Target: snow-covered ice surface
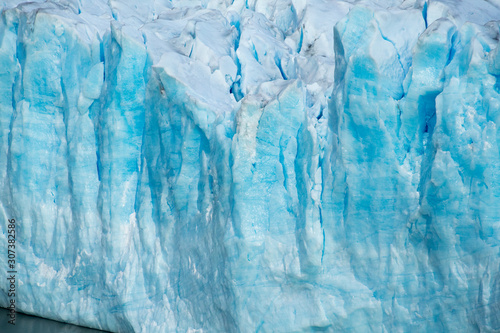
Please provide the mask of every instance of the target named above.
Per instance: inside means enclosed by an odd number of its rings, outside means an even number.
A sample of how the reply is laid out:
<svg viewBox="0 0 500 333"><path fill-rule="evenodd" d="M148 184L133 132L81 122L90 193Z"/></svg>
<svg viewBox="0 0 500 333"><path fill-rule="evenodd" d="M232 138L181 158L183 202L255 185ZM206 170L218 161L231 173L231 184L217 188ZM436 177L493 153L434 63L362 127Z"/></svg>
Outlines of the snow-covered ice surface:
<svg viewBox="0 0 500 333"><path fill-rule="evenodd" d="M17 220L18 311L71 323L120 332L281 332L304 331L393 332L500 332L500 21L500 0L360 0L168 0L63 0L24 2L0 0L0 186L1 244L7 244L7 218ZM0 306L8 306L8 280L1 279ZM7 272L7 255L0 255L0 271Z"/></svg>

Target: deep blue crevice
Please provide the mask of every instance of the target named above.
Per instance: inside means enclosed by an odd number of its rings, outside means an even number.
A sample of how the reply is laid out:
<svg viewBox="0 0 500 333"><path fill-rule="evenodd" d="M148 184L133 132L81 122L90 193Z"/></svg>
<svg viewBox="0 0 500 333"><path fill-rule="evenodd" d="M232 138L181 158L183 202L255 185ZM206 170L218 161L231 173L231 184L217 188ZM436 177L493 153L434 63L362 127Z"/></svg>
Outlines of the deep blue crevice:
<svg viewBox="0 0 500 333"><path fill-rule="evenodd" d="M241 35L241 28L239 19L239 15L236 20L231 20L230 24L237 30L237 34L234 40L234 62L237 68L236 76L234 81L230 88L230 92L234 97L236 101L240 101L244 96L244 95L241 89L241 64L237 55L237 51L239 47Z"/></svg>
<svg viewBox="0 0 500 333"><path fill-rule="evenodd" d="M244 95L241 90L240 81L239 79L233 83L230 89L230 93L234 96L236 101L240 101L244 96Z"/></svg>
<svg viewBox="0 0 500 333"><path fill-rule="evenodd" d="M424 20L426 29L427 29L428 25L427 19L428 7L428 3L427 0L424 4L422 11L422 15Z"/></svg>
<svg viewBox="0 0 500 333"><path fill-rule="evenodd" d="M96 162L97 172L99 183L101 180L101 175L100 170L101 170L100 153L98 148L96 151Z"/></svg>
<svg viewBox="0 0 500 333"><path fill-rule="evenodd" d="M319 113L316 117L317 120L320 120L322 118L323 114L323 108L321 108Z"/></svg>
<svg viewBox="0 0 500 333"><path fill-rule="evenodd" d="M303 29L301 26L300 32L300 36L298 45L297 49L297 53L301 53L300 52L302 48L303 42Z"/></svg>
<svg viewBox="0 0 500 333"><path fill-rule="evenodd" d="M250 43L252 54L255 59L258 63L260 63L258 54L256 50L255 46L252 41L251 43L250 41Z"/></svg>
<svg viewBox="0 0 500 333"><path fill-rule="evenodd" d="M451 39L451 46L447 56L447 59L445 67L449 65L453 59L456 53L459 42L460 44L459 34L457 30L453 35Z"/></svg>
<svg viewBox="0 0 500 333"><path fill-rule="evenodd" d="M277 53L275 56L275 63L279 70L281 75L284 80L288 80L288 78L284 72L283 68L282 67L281 58L280 58Z"/></svg>

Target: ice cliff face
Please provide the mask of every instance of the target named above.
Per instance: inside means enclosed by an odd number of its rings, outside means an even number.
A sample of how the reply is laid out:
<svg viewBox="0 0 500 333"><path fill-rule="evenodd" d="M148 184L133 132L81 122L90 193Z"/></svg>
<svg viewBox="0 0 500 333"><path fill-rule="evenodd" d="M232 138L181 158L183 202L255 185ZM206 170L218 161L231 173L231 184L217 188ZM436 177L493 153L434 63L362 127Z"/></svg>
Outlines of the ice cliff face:
<svg viewBox="0 0 500 333"><path fill-rule="evenodd" d="M500 3L493 1L260 1L113 1L64 1L21 3L14 1L2 3L0 30L0 203L2 244L7 244L7 218L17 219L18 311L118 332L206 331L253 332L330 331L375 332L500 331L500 70L499 21ZM8 306L7 280L1 280L0 306ZM7 271L7 256L0 256L0 270Z"/></svg>

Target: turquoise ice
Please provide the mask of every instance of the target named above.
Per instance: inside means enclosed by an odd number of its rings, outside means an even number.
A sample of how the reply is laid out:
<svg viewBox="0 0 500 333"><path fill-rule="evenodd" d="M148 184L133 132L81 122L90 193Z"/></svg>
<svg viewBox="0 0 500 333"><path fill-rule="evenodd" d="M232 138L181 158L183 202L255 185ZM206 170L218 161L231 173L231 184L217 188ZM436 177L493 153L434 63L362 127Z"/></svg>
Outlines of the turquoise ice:
<svg viewBox="0 0 500 333"><path fill-rule="evenodd" d="M73 0L22 3L10 0L0 3L0 239L6 248L8 218L17 220L17 311L70 323L117 332L371 332L492 332L500 330L500 5L497 1L406 0L368 1L314 0L157 1ZM0 280L0 307L8 306L8 280ZM0 271L7 272L7 255L0 255Z"/></svg>

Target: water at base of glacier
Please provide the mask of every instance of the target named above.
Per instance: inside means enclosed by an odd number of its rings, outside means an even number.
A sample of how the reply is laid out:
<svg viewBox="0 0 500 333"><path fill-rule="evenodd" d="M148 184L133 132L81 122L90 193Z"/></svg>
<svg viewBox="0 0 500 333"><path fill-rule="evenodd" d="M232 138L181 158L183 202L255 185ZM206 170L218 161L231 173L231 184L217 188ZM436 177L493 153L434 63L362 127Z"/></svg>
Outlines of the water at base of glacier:
<svg viewBox="0 0 500 333"><path fill-rule="evenodd" d="M105 333L105 331L97 330L88 328L59 322L39 317L31 316L20 313L16 313L15 325L9 324L5 318L8 318L9 311L6 309L0 308L0 328L0 332L5 333Z"/></svg>

